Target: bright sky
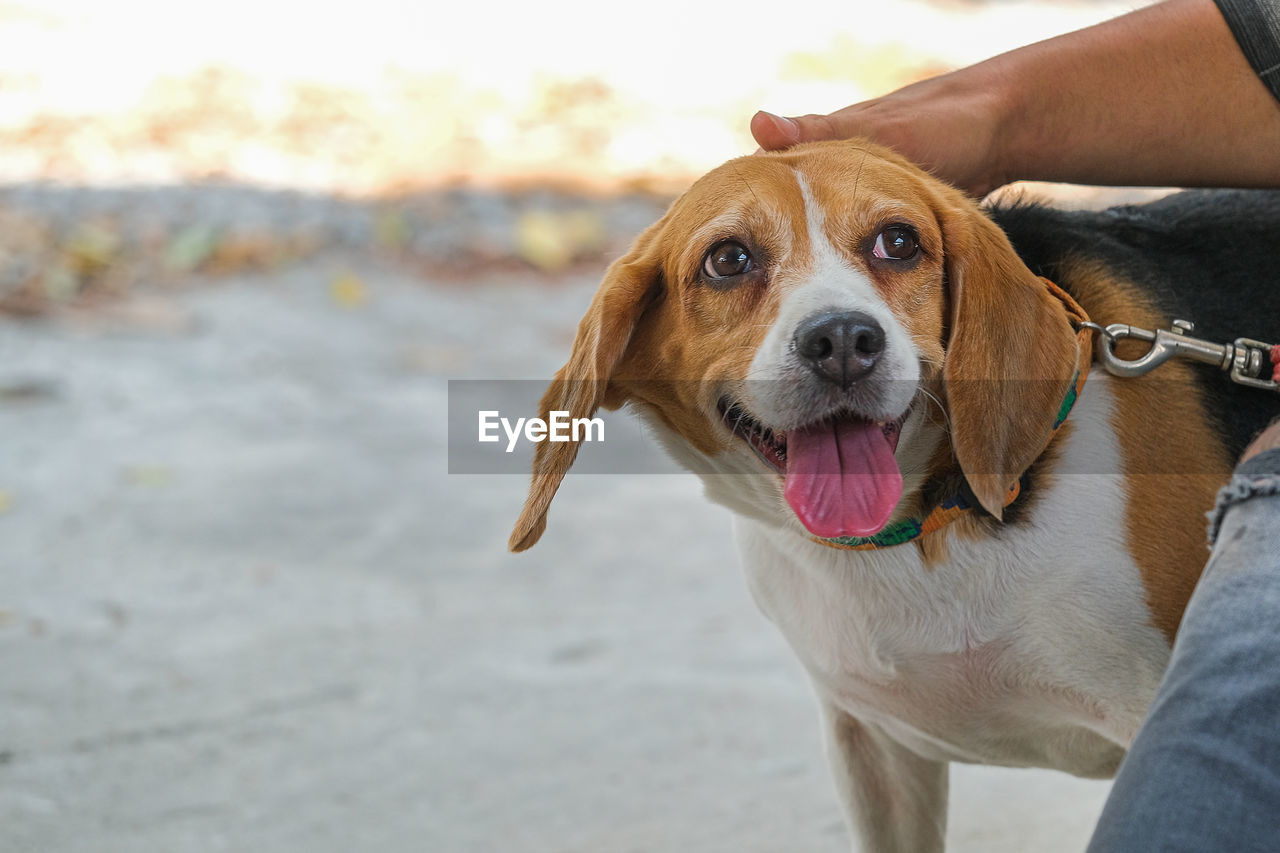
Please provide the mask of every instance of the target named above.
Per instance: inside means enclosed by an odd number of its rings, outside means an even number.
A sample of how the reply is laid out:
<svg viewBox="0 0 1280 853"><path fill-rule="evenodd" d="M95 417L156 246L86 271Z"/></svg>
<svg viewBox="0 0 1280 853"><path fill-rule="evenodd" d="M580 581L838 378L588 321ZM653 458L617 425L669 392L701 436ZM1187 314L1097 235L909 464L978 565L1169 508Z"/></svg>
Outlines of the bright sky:
<svg viewBox="0 0 1280 853"><path fill-rule="evenodd" d="M424 163L443 170L547 168L568 157L554 128L537 126L541 114L554 126L556 82L594 79L608 88L607 104L618 116L602 133L604 168L700 170L744 151L749 144L745 123L756 107L787 113L827 112L896 84L895 72L952 67L1123 13L1139 3L1097 2L892 2L793 0L783 3L702 3L680 0L611 5L594 0L495 3L385 0L342 3L226 0L214 5L155 0L0 0L0 129L20 127L40 114L99 115L123 113L135 107L159 78L180 77L213 66L232 68L260 82L262 99L279 98L278 88L303 82L355 91L376 105L390 79L423 81L440 93L438 114L421 119L440 123L432 145L453 146L447 158L424 152ZM469 161L453 150L462 138L479 153Z"/></svg>
<svg viewBox="0 0 1280 853"><path fill-rule="evenodd" d="M1142 3L1098 2L959 2L790 0L786 3L699 3L688 0L647 0L642 4L606 4L593 0L497 3L384 0L339 3L226 0L217 4L174 3L169 0L12 0L0 2L5 74L50 73L58 65L90 91L101 92L105 81L136 80L159 74L171 74L213 63L229 64L269 75L283 75L360 85L390 66L418 73L449 72L489 88L518 88L529 74L604 75L617 85L664 97L691 98L720 86L766 86L777 74L778 58L792 52L820 49L842 34L868 46L894 44L955 66L1116 15Z"/></svg>

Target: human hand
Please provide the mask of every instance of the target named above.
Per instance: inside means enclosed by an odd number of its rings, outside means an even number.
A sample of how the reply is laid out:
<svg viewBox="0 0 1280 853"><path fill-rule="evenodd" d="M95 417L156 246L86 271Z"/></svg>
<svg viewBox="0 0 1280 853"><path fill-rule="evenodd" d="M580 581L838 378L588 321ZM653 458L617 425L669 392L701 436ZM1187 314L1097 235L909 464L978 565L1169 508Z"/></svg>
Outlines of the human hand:
<svg viewBox="0 0 1280 853"><path fill-rule="evenodd" d="M982 62L834 112L785 120L760 112L750 121L753 134L763 149L775 150L806 141L864 137L887 146L976 197L1014 179L1120 186L1280 187L1280 103L1250 66L1213 0L1166 0L1095 26L1023 47Z"/></svg>
<svg viewBox="0 0 1280 853"><path fill-rule="evenodd" d="M1004 161L997 146L1002 118L1002 102L998 87L974 79L976 68L919 82L881 97L848 106L829 115L813 115L785 118L761 111L751 118L751 131L758 144L765 150L780 150L802 142L863 137L890 148L977 198L1007 181L999 166Z"/></svg>

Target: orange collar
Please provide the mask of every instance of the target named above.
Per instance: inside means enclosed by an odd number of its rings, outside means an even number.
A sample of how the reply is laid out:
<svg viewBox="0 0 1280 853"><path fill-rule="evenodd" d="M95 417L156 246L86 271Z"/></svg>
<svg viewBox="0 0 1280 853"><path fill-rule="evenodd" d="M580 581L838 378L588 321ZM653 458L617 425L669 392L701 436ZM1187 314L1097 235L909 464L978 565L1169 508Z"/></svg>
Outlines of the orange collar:
<svg viewBox="0 0 1280 853"><path fill-rule="evenodd" d="M815 542L842 550L871 550L903 544L935 531L956 520L976 505L969 495L961 493L944 500L923 518L909 517L890 524L874 535L865 537L854 536L830 538L812 537ZM1083 389L1092 359L1091 329L1084 325L1089 319L1087 314L1072 297L1048 279L1040 277L1051 294L1061 302L1070 324L1077 330L1077 367L1073 381L1063 401L1045 445L1046 448L1068 415ZM1008 507L1020 496L1027 482L1026 472L1010 488L1003 505Z"/></svg>

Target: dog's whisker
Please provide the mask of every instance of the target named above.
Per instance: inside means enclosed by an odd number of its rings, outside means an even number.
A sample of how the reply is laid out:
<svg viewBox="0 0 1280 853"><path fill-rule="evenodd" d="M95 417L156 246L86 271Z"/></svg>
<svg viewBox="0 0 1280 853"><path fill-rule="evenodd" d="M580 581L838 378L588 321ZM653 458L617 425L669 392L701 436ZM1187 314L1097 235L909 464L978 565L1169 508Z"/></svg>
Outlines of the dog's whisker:
<svg viewBox="0 0 1280 853"><path fill-rule="evenodd" d="M951 427L948 414L945 408L937 396L923 386L917 387L917 395L925 397L934 404L938 413L942 415L942 424L930 417L930 422L936 425L942 426L947 433L951 433Z"/></svg>
<svg viewBox="0 0 1280 853"><path fill-rule="evenodd" d="M942 369L944 363L940 360L936 360L925 355L921 355L917 358L923 363L936 369Z"/></svg>

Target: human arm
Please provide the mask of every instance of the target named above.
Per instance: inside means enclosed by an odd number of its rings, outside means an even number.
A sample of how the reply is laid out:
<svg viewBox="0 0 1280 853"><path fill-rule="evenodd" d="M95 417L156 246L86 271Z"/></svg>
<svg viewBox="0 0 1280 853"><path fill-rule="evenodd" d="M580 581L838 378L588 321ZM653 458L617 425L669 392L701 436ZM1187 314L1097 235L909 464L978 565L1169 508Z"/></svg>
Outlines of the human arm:
<svg viewBox="0 0 1280 853"><path fill-rule="evenodd" d="M973 66L921 82L825 116L798 116L791 128L768 113L757 113L750 125L758 143L765 149L784 148L801 141L866 136L891 147L976 196L1012 180L1027 179L1110 185L1280 186L1280 104L1247 61L1213 0L1169 0L1098 25L1014 50Z"/></svg>

